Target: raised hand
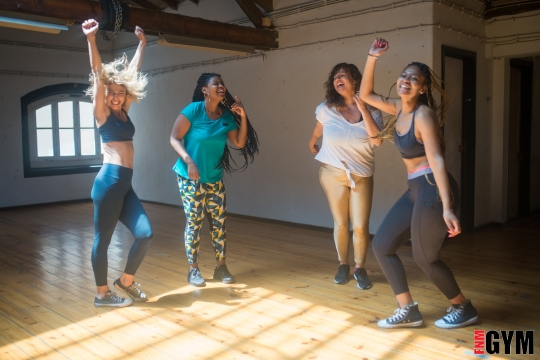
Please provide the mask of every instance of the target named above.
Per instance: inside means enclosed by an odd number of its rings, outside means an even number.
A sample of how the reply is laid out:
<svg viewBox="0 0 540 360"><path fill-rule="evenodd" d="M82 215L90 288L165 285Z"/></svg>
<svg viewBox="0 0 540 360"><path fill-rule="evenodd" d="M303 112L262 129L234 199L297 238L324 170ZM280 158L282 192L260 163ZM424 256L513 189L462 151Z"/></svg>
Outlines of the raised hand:
<svg viewBox="0 0 540 360"><path fill-rule="evenodd" d="M145 33L144 33L143 29L138 26L136 26L134 32L137 37L139 40L140 41L146 43Z"/></svg>
<svg viewBox="0 0 540 360"><path fill-rule="evenodd" d="M87 37L95 37L96 34L99 29L99 24L96 20L92 19L91 19L84 21L82 25L82 29L84 33Z"/></svg>
<svg viewBox="0 0 540 360"><path fill-rule="evenodd" d="M378 57L384 54L389 48L389 42L382 38L376 38L371 46L369 50L370 55Z"/></svg>
<svg viewBox="0 0 540 360"><path fill-rule="evenodd" d="M235 98L236 102L231 106L231 110L242 117L246 116L246 113L243 105L239 97L235 96Z"/></svg>

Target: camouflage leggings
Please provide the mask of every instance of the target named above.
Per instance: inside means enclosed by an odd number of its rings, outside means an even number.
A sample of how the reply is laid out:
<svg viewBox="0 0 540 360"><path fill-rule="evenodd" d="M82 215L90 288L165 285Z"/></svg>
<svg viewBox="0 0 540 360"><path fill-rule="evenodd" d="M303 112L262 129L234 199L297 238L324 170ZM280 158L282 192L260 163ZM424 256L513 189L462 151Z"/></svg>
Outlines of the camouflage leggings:
<svg viewBox="0 0 540 360"><path fill-rule="evenodd" d="M180 194L183 202L183 206L186 216L185 239L185 246L189 265L198 262L200 238L200 232L202 227L205 214L210 215L210 224L212 243L214 248L216 260L221 260L225 258L226 248L226 230L225 225L226 213L225 188L222 180L214 183L200 183L177 175Z"/></svg>

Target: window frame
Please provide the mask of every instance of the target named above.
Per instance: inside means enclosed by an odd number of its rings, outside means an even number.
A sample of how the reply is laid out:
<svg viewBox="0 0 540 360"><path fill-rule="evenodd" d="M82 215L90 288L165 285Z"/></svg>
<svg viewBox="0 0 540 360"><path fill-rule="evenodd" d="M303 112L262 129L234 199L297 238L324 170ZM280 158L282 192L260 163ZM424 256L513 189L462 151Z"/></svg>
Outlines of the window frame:
<svg viewBox="0 0 540 360"><path fill-rule="evenodd" d="M65 83L43 87L31 92L21 98L22 130L24 178L74 174L98 172L102 165L101 143L97 129L95 125L96 155L78 155L80 144L80 121L74 121L74 133L75 156L60 156L58 138L54 134L58 129L59 125L57 119L57 103L65 101L74 101L74 120L79 109L79 103L85 95L85 90L89 84L73 83ZM53 120L53 146L57 155L50 157L37 157L37 141L35 111L48 104L52 104Z"/></svg>

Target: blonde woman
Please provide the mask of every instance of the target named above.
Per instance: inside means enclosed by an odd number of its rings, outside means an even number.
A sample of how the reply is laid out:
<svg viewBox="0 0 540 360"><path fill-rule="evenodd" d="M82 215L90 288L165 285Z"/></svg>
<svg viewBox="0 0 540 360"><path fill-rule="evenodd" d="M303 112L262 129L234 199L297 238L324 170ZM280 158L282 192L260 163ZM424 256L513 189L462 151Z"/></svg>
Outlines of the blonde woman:
<svg viewBox="0 0 540 360"><path fill-rule="evenodd" d="M134 155L133 138L135 128L128 115L131 103L140 101L145 95L144 90L148 80L140 73L146 42L143 30L136 26L135 33L140 42L133 59L128 64L126 56L108 64L102 64L95 39L99 26L96 20L91 19L83 22L82 29L87 37L92 73L90 79L91 85L87 93L93 100L95 120L101 137L104 153L103 165L94 182L91 195L94 203L94 221L95 235L91 258L97 288L94 303L95 307L122 307L131 305L133 301L147 301L147 295L139 290L134 280L134 275L144 258L152 238L152 229L143 207L131 185ZM134 234L135 240L130 250L124 272L121 277L114 281L114 286L130 297L126 298L118 296L109 289L107 282L108 259L107 252L115 227L119 220Z"/></svg>

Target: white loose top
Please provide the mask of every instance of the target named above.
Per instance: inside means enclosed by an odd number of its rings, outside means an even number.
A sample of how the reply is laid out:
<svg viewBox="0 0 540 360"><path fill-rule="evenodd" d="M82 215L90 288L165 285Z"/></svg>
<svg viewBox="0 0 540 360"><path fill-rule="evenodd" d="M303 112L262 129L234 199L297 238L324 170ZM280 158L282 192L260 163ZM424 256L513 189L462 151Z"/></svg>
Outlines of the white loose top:
<svg viewBox="0 0 540 360"><path fill-rule="evenodd" d="M373 175L374 171L374 146L369 140L369 136L366 129L365 120L358 123L351 124L345 119L337 109L328 107L325 101L318 106L315 112L316 118L323 126L323 138L321 148L315 159L323 163L345 170L349 170L353 173L363 177L368 177ZM383 129L383 120L381 111L368 105L368 109L379 128ZM349 169L342 163L345 162Z"/></svg>

